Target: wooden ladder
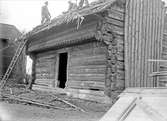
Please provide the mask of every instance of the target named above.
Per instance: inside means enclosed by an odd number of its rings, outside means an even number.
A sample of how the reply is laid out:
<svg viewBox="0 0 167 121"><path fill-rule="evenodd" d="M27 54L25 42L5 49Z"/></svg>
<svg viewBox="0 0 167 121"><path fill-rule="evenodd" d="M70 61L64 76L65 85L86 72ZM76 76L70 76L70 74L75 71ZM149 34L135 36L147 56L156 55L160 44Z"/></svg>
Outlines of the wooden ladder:
<svg viewBox="0 0 167 121"><path fill-rule="evenodd" d="M2 90L4 88L7 81L12 71L15 66L18 59L23 50L25 45L28 40L26 39L22 39L22 40L19 45L10 63L7 70L0 83L0 90Z"/></svg>

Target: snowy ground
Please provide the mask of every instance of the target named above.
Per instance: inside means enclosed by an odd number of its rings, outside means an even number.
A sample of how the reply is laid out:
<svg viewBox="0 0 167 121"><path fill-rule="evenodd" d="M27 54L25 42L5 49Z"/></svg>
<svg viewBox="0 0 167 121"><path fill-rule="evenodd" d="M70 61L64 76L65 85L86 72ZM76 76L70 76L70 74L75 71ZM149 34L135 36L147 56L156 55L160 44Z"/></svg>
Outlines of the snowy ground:
<svg viewBox="0 0 167 121"><path fill-rule="evenodd" d="M71 111L59 110L43 108L35 106L19 104L10 104L5 102L1 102L0 105L0 121L97 121L103 116L105 112L86 112L86 113L79 111Z"/></svg>

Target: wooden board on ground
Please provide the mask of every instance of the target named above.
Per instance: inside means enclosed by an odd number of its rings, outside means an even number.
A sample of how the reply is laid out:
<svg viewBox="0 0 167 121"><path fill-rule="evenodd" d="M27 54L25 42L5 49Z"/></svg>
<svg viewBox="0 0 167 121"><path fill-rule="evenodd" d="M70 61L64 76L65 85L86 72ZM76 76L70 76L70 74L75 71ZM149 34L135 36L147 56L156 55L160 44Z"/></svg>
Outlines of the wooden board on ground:
<svg viewBox="0 0 167 121"><path fill-rule="evenodd" d="M73 98L77 98L87 100L96 102L101 103L111 104L112 102L112 101L109 97L105 96L104 91L89 90L87 89L88 90L84 89L75 89L69 88L63 89L59 88L55 88L39 85L33 85L32 89L34 90L38 90L50 92L57 94L65 94L70 97Z"/></svg>
<svg viewBox="0 0 167 121"><path fill-rule="evenodd" d="M111 108L102 118L100 121L166 121L167 119L167 114L166 116L167 110L167 88L128 88L121 94L119 99Z"/></svg>

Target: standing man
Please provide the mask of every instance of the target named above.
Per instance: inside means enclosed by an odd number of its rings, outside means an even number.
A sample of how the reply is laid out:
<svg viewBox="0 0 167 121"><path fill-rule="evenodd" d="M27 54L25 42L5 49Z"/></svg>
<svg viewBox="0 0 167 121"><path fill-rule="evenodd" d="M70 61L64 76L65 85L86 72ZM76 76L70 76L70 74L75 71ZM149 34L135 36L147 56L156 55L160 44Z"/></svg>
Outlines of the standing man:
<svg viewBox="0 0 167 121"><path fill-rule="evenodd" d="M48 1L46 1L44 6L42 6L41 13L42 21L41 19L41 24L43 24L50 21L51 17L50 13L48 9Z"/></svg>

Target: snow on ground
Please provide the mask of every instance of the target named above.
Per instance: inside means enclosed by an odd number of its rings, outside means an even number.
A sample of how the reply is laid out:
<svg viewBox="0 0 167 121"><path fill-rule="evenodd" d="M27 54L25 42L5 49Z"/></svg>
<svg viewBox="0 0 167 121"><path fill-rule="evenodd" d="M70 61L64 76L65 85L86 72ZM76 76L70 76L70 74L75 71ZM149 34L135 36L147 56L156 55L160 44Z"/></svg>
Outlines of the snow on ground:
<svg viewBox="0 0 167 121"><path fill-rule="evenodd" d="M86 112L86 113L78 111L68 111L62 110L48 109L35 106L26 105L18 104L11 104L3 102L1 102L0 105L0 121L97 121L103 116L105 112Z"/></svg>

